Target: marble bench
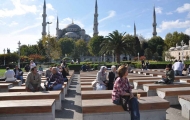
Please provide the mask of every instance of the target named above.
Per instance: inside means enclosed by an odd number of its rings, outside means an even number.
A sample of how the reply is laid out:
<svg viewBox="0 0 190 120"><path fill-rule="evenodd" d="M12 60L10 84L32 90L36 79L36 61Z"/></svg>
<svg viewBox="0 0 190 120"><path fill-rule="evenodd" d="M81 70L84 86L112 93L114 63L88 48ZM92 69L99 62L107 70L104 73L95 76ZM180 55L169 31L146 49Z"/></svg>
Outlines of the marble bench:
<svg viewBox="0 0 190 120"><path fill-rule="evenodd" d="M95 80L97 78L92 78L94 79L80 79L80 82L91 82Z"/></svg>
<svg viewBox="0 0 190 120"><path fill-rule="evenodd" d="M103 90L99 91L81 91L81 96L82 100L91 99L105 99L110 98L111 100L112 94L112 90ZM132 88L132 92L134 95L135 96L138 94L136 93L141 94L142 97L146 97L147 95L148 94L144 91L140 89L137 90L133 89Z"/></svg>
<svg viewBox="0 0 190 120"><path fill-rule="evenodd" d="M92 85L81 85L81 91L93 90L93 89Z"/></svg>
<svg viewBox="0 0 190 120"><path fill-rule="evenodd" d="M14 100L0 101L0 120L55 120L55 100L53 99L39 99L37 100Z"/></svg>
<svg viewBox="0 0 190 120"><path fill-rule="evenodd" d="M62 109L61 96L61 91L45 91L43 92L9 92L1 93L0 96L0 101L11 100L28 100L43 99L55 99L55 108L56 110L60 110Z"/></svg>
<svg viewBox="0 0 190 120"><path fill-rule="evenodd" d="M170 102L170 105L177 105L179 104L178 97L180 95L190 95L190 87L181 87L177 88L161 88L157 89L157 92L158 96L162 98L163 99L165 99Z"/></svg>
<svg viewBox="0 0 190 120"><path fill-rule="evenodd" d="M80 82L81 85L92 85L92 82Z"/></svg>
<svg viewBox="0 0 190 120"><path fill-rule="evenodd" d="M180 82L183 82L190 83L190 78L188 79L180 79Z"/></svg>
<svg viewBox="0 0 190 120"><path fill-rule="evenodd" d="M16 87L9 88L9 90L7 91L12 92L27 92L26 89L26 87L24 86L14 86ZM62 86L61 95L61 100L64 100L65 96L64 89L65 91L64 86ZM28 93L30 93L29 91ZM59 90L58 89L58 91L59 91Z"/></svg>
<svg viewBox="0 0 190 120"><path fill-rule="evenodd" d="M8 92L8 91L12 86L13 88L13 83L0 83L0 92Z"/></svg>
<svg viewBox="0 0 190 120"><path fill-rule="evenodd" d="M133 81L137 80L141 81L139 80L154 80L152 79L156 80L160 80L162 78L156 77L128 77L128 79L129 83L133 85Z"/></svg>
<svg viewBox="0 0 190 120"><path fill-rule="evenodd" d="M178 95L179 102L181 106L182 110L181 111L182 116L188 119L189 120L190 118L190 95L180 95L179 97Z"/></svg>
<svg viewBox="0 0 190 120"><path fill-rule="evenodd" d="M122 106L113 104L111 98L109 99L98 99L82 100L82 106L83 120L130 120L130 114L127 112L123 110ZM155 96L153 97L142 97L138 100L139 102L139 108L140 112L141 120L165 120L166 118L166 111L169 107L169 102L165 100L158 97L159 96Z"/></svg>
<svg viewBox="0 0 190 120"><path fill-rule="evenodd" d="M17 80L15 81L0 81L0 83L12 83L14 87L15 86L21 86L22 82L21 80Z"/></svg>
<svg viewBox="0 0 190 120"><path fill-rule="evenodd" d="M159 88L168 88L183 87L190 87L190 84L188 83L176 83L174 84L143 84L143 88L146 93L147 91L147 96L157 96L157 94L156 89Z"/></svg>

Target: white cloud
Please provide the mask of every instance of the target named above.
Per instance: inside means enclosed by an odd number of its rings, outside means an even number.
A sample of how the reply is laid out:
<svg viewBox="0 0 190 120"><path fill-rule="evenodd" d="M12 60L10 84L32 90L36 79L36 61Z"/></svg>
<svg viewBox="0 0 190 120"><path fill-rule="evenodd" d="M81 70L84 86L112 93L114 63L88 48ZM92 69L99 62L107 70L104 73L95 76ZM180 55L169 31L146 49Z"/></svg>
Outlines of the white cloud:
<svg viewBox="0 0 190 120"><path fill-rule="evenodd" d="M129 28L132 27L130 25L126 25L122 24L121 27L127 28L125 27Z"/></svg>
<svg viewBox="0 0 190 120"><path fill-rule="evenodd" d="M34 5L30 5L32 6L28 5L22 4L20 0L11 0L14 7L12 10L5 9L1 9L0 12L0 17L10 17L18 15L23 15L27 13L31 13L35 14L37 11L37 7Z"/></svg>
<svg viewBox="0 0 190 120"><path fill-rule="evenodd" d="M190 27L185 30L185 34L186 34L190 35Z"/></svg>
<svg viewBox="0 0 190 120"><path fill-rule="evenodd" d="M9 25L10 27L18 25L18 23L14 21L12 21Z"/></svg>
<svg viewBox="0 0 190 120"><path fill-rule="evenodd" d="M48 20L51 22L55 20L55 17L51 15L49 17L48 15Z"/></svg>
<svg viewBox="0 0 190 120"><path fill-rule="evenodd" d="M46 5L47 9L54 10L53 6L49 3L47 4Z"/></svg>
<svg viewBox="0 0 190 120"><path fill-rule="evenodd" d="M67 25L72 23L72 18L68 18L70 17L66 18L62 20L61 20L60 24L60 28L64 27L62 28L65 28ZM82 28L84 28L84 25L81 21L73 19L75 20L73 20L74 24L80 25L79 26Z"/></svg>
<svg viewBox="0 0 190 120"><path fill-rule="evenodd" d="M162 32L164 30L175 29L182 28L186 28L190 27L190 20L183 21L177 20L173 21L162 21L162 22L158 29L157 28L158 32Z"/></svg>
<svg viewBox="0 0 190 120"><path fill-rule="evenodd" d="M156 13L161 14L162 14L162 10L164 10L160 7L156 7L155 9Z"/></svg>
<svg viewBox="0 0 190 120"><path fill-rule="evenodd" d="M179 14L180 13L188 12L188 13L187 17L190 18L190 3L186 3L182 6L177 8L176 10Z"/></svg>
<svg viewBox="0 0 190 120"><path fill-rule="evenodd" d="M98 21L101 22L102 22L115 16L116 15L116 11L111 10L110 12L109 10L109 15L108 16L103 18L100 20Z"/></svg>

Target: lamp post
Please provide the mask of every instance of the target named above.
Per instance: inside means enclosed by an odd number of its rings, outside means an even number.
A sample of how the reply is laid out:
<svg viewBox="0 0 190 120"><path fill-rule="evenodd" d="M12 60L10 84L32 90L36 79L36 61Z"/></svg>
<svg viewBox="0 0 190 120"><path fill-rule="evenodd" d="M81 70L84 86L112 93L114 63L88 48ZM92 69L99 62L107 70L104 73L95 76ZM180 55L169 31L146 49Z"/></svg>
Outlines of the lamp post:
<svg viewBox="0 0 190 120"><path fill-rule="evenodd" d="M114 64L114 50L112 50L112 61Z"/></svg>
<svg viewBox="0 0 190 120"><path fill-rule="evenodd" d="M19 40L18 44L18 48L19 46L18 51L19 58L18 61L18 66L20 69L20 46L21 44Z"/></svg>
<svg viewBox="0 0 190 120"><path fill-rule="evenodd" d="M139 51L138 53L138 62L139 60Z"/></svg>
<svg viewBox="0 0 190 120"><path fill-rule="evenodd" d="M48 35L50 35L50 29L49 25L53 23L51 22L47 22L48 26Z"/></svg>
<svg viewBox="0 0 190 120"><path fill-rule="evenodd" d="M101 57L101 63L102 61L102 55Z"/></svg>
<svg viewBox="0 0 190 120"><path fill-rule="evenodd" d="M183 56L184 58L183 53L183 49L184 43L182 39L181 43L182 47L182 62L184 62Z"/></svg>
<svg viewBox="0 0 190 120"><path fill-rule="evenodd" d="M4 50L4 67L5 65L5 52L6 50L4 48L3 52Z"/></svg>
<svg viewBox="0 0 190 120"><path fill-rule="evenodd" d="M105 56L106 56L104 53L104 63L106 60Z"/></svg>

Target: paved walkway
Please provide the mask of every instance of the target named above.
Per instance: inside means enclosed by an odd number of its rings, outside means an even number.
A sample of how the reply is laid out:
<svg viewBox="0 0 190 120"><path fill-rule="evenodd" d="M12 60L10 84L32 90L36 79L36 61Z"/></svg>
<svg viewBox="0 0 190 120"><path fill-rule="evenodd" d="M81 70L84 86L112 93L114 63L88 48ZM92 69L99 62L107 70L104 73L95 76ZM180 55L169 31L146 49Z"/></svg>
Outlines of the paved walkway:
<svg viewBox="0 0 190 120"><path fill-rule="evenodd" d="M56 111L55 116L56 119L54 120L82 120L82 115L81 100L81 96L80 81L79 83L80 79L80 74L75 74L71 84L69 88L68 92L64 101L62 101L62 105L63 109L60 111Z"/></svg>

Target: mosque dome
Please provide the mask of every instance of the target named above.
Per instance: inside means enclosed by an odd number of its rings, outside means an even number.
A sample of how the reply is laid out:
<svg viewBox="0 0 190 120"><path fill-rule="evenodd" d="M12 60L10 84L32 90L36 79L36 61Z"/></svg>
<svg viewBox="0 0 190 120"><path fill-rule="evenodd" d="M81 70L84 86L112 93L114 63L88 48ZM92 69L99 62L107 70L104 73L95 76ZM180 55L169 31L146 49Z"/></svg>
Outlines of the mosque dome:
<svg viewBox="0 0 190 120"><path fill-rule="evenodd" d="M179 49L177 50L181 49L181 46L177 46L176 49Z"/></svg>
<svg viewBox="0 0 190 120"><path fill-rule="evenodd" d="M174 50L175 48L176 47L171 47L170 50Z"/></svg>
<svg viewBox="0 0 190 120"><path fill-rule="evenodd" d="M66 28L79 29L81 29L80 26L77 25L77 24L71 23L73 24L69 24Z"/></svg>
<svg viewBox="0 0 190 120"><path fill-rule="evenodd" d="M65 36L70 37L78 37L78 35L76 33L72 32L67 32L65 35Z"/></svg>

